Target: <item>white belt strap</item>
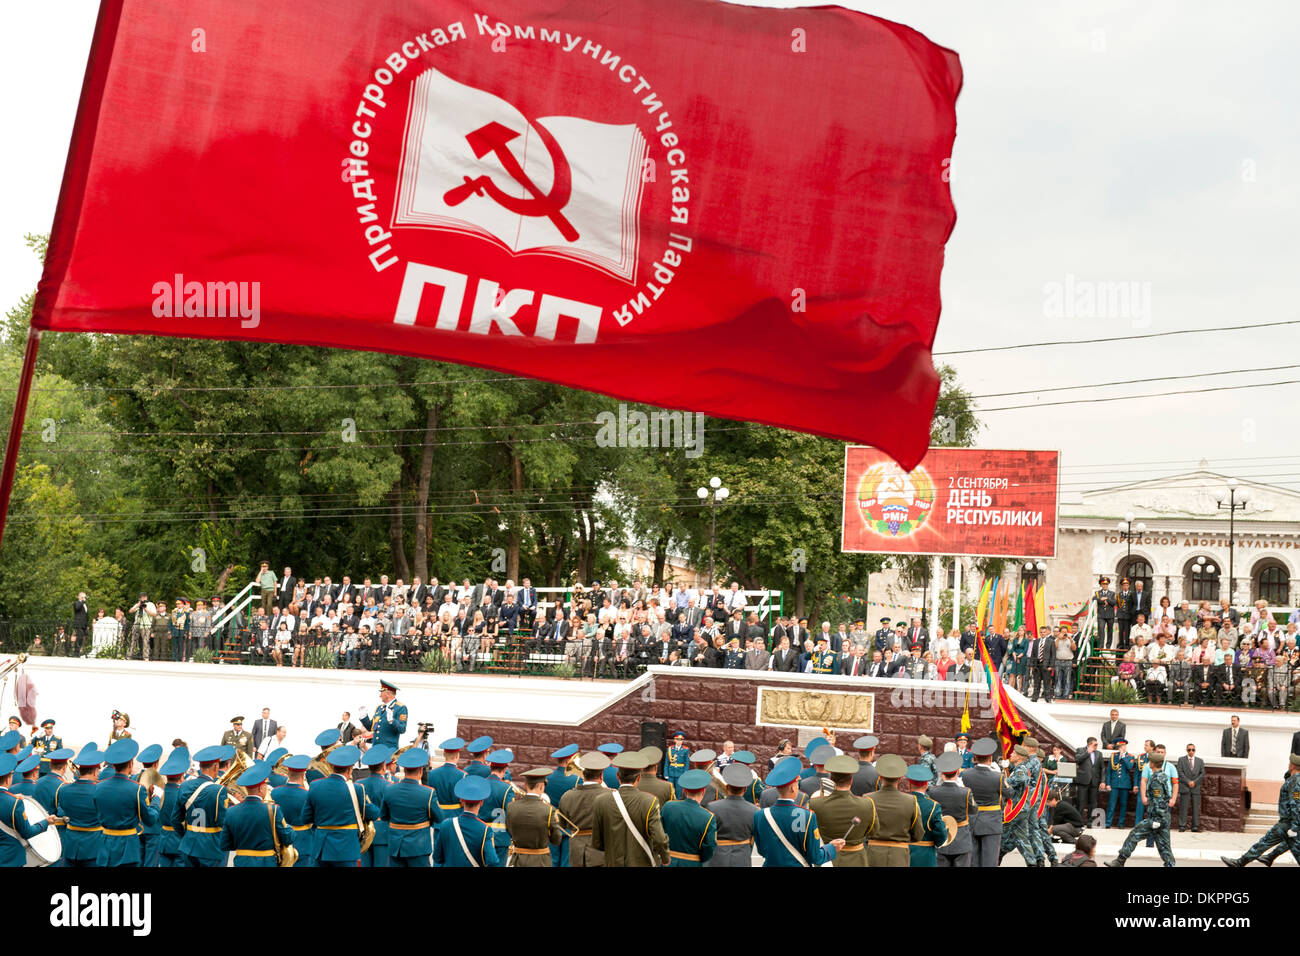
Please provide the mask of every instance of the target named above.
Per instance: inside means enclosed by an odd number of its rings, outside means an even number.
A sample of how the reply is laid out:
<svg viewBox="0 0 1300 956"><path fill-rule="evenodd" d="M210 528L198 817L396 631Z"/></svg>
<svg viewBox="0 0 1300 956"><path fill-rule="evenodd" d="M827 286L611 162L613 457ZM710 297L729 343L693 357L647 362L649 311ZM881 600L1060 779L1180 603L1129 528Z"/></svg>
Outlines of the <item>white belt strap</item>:
<svg viewBox="0 0 1300 956"><path fill-rule="evenodd" d="M767 808L762 811L765 818L779 840L785 848L799 863L803 867L810 867L810 863L806 859L803 854L799 851L791 844L777 824L771 812L771 808Z"/></svg>
<svg viewBox="0 0 1300 956"><path fill-rule="evenodd" d="M612 791L614 800L617 805L623 820L629 831L648 858L652 868L658 865L655 857L651 850L649 845L638 829L634 825L628 813L619 791L617 789Z"/></svg>
<svg viewBox="0 0 1300 956"><path fill-rule="evenodd" d="M469 860L472 867L479 869L480 865L475 859L469 849L460 826L458 818L453 818L451 822L461 847L466 856Z"/></svg>

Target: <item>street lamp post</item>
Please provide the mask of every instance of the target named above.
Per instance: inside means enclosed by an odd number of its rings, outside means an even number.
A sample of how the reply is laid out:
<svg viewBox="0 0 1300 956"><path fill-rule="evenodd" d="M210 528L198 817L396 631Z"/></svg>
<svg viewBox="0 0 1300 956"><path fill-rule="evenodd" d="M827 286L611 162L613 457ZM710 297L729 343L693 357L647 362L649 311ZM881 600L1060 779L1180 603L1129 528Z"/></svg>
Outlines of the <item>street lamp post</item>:
<svg viewBox="0 0 1300 956"><path fill-rule="evenodd" d="M712 589L714 580L714 553L716 534L716 505L726 499L729 495L729 489L722 487L721 479L715 476L709 479L709 488L701 487L697 489L697 495L701 500L708 499L711 513L709 588Z"/></svg>
<svg viewBox="0 0 1300 956"><path fill-rule="evenodd" d="M1119 536L1127 542L1126 565L1131 561L1131 543L1133 539L1142 537L1146 530L1145 523L1139 522L1134 526L1134 514L1130 512L1125 514L1124 520L1118 523ZM1126 566L1125 574L1127 576L1128 570Z"/></svg>
<svg viewBox="0 0 1300 956"><path fill-rule="evenodd" d="M1191 569L1194 581L1202 581L1201 575L1205 575L1209 576L1214 574L1216 570L1215 565L1206 563L1207 559L1203 556L1199 556L1195 561Z"/></svg>
<svg viewBox="0 0 1300 956"><path fill-rule="evenodd" d="M1235 514L1237 510L1245 510L1249 497L1249 490L1245 488L1237 491L1237 482L1236 478L1230 478L1227 483L1227 487L1220 495L1216 503L1219 510L1228 510L1230 517L1229 548L1229 582L1228 597L1230 604L1235 605L1234 551L1235 547Z"/></svg>

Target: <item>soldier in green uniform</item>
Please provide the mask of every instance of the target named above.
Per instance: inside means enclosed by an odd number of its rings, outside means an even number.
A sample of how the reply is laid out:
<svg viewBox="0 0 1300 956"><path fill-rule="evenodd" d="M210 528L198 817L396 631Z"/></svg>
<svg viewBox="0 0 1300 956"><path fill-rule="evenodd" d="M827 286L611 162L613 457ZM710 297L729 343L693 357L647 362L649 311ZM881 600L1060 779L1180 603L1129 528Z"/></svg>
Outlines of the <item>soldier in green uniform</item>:
<svg viewBox="0 0 1300 956"><path fill-rule="evenodd" d="M574 867L595 867L604 865L603 853L591 847L593 804L596 797L607 791L601 780L603 772L610 764L609 758L598 752L588 752L580 758L579 765L582 770L583 782L563 795L557 808L570 825L578 829L569 836L569 866Z"/></svg>
<svg viewBox="0 0 1300 956"><path fill-rule="evenodd" d="M854 742L854 747L858 752L859 768L854 778L852 791L855 795L862 796L875 792L878 786L878 776L875 766L875 751L879 744L879 738L869 734L857 738Z"/></svg>
<svg viewBox="0 0 1300 956"><path fill-rule="evenodd" d="M947 830L941 806L924 793L933 782L933 772L920 762L909 767L906 775L911 793L917 801L919 818L924 831L921 840L911 842L909 849L910 867L937 867L937 848L947 841Z"/></svg>
<svg viewBox="0 0 1300 956"><path fill-rule="evenodd" d="M662 825L658 801L653 796L637 789L636 784L645 764L639 752L623 752L616 757L614 764L618 771L619 789L599 794L593 802L591 846L605 853L605 866L640 867L669 864L668 839Z"/></svg>
<svg viewBox="0 0 1300 956"><path fill-rule="evenodd" d="M674 786L657 775L658 768L663 758L663 751L655 746L650 746L638 751L647 762L646 767L638 782L638 788L655 796L659 802L662 810L671 801L675 800L675 790Z"/></svg>
<svg viewBox="0 0 1300 956"><path fill-rule="evenodd" d="M854 776L859 769L857 760L847 755L836 755L828 758L825 765L833 789L829 794L812 798L809 805L824 836L829 839L841 838L845 841L832 861L833 867L866 867L865 837L869 808L865 797L855 796L852 791Z"/></svg>
<svg viewBox="0 0 1300 956"><path fill-rule="evenodd" d="M907 774L907 765L900 756L886 753L877 760L876 769L879 776L879 789L865 798L869 808L866 815L867 865L873 867L908 867L910 863L910 844L924 839L924 829L921 823L919 806L914 796L899 790L899 781Z"/></svg>
<svg viewBox="0 0 1300 956"><path fill-rule="evenodd" d="M733 763L743 766L750 771L751 779L744 792L745 799L756 807L759 802L763 788L762 783L753 769L756 759L755 755L750 751L738 751L733 754ZM722 771L725 785L725 767Z"/></svg>
<svg viewBox="0 0 1300 956"><path fill-rule="evenodd" d="M1143 817L1126 838L1116 859L1107 863L1107 867L1123 867L1139 841L1149 834L1154 833L1156 847L1165 867L1175 867L1175 861L1170 844L1171 808L1176 805L1178 793L1178 779L1176 775L1167 776L1162 771L1165 757L1157 751L1152 751L1147 758L1153 772L1141 781L1141 801L1146 810Z"/></svg>
<svg viewBox="0 0 1300 956"><path fill-rule="evenodd" d="M1031 805L1033 782L1027 761L1030 755L1029 749L1018 743L1013 749L1010 760L1012 767L1006 779L1005 788L1012 809L1007 810L1011 818L1004 817L1000 851L1001 857L1018 849L1029 867L1038 867L1044 865L1039 842L1029 829L1032 822L1035 827L1034 811Z"/></svg>
<svg viewBox="0 0 1300 956"><path fill-rule="evenodd" d="M238 716L231 719L231 729L225 732L221 740L221 746L230 746L237 750L242 750L249 757L255 760L256 756L252 735L243 729L244 716Z"/></svg>
<svg viewBox="0 0 1300 956"><path fill-rule="evenodd" d="M41 769L42 776L49 772L48 754L53 751L63 749L63 743L60 737L54 734L55 723L53 719L48 718L41 723L42 734L35 736L32 741L33 751L40 754L42 762Z"/></svg>
<svg viewBox="0 0 1300 956"><path fill-rule="evenodd" d="M665 779L674 786L676 796L680 796L680 790L677 786L677 782L681 775L689 769L689 750L684 743L684 734L679 731L673 734L672 743L668 750L665 772Z"/></svg>
<svg viewBox="0 0 1300 956"><path fill-rule="evenodd" d="M819 636L816 643L816 647L811 658L811 669L813 674L834 675L838 673L838 655L830 651L828 638L824 636Z"/></svg>
<svg viewBox="0 0 1300 956"><path fill-rule="evenodd" d="M563 837L556 808L550 805L545 798L548 777L552 771L542 767L528 770L523 775L527 793L514 798L507 806L505 820L510 842L508 867L552 867L551 847L559 845Z"/></svg>
<svg viewBox="0 0 1300 956"><path fill-rule="evenodd" d="M715 815L703 807L702 800L706 792L712 790L710 774L702 770L690 770L680 778L684 798L661 808L662 825L669 842L669 867L700 867L711 859L716 850L717 821Z"/></svg>
<svg viewBox="0 0 1300 956"><path fill-rule="evenodd" d="M1044 753L1037 739L1027 735L1022 742L1031 753L1028 763L1032 766L1031 773L1035 778L1035 790L1041 794L1040 799L1033 809L1035 814L1030 827L1030 835L1037 839L1040 851L1046 861L1053 867L1060 865L1052 842L1048 821L1049 812L1046 805L1047 795L1051 785L1051 780L1044 767Z"/></svg>
<svg viewBox="0 0 1300 956"><path fill-rule="evenodd" d="M1278 854L1289 850L1300 864L1300 754L1290 754L1288 773L1279 793L1277 821L1264 836L1239 858L1221 857L1222 861L1230 867L1241 867L1261 857L1271 846L1278 845L1276 850L1260 860L1270 866Z"/></svg>

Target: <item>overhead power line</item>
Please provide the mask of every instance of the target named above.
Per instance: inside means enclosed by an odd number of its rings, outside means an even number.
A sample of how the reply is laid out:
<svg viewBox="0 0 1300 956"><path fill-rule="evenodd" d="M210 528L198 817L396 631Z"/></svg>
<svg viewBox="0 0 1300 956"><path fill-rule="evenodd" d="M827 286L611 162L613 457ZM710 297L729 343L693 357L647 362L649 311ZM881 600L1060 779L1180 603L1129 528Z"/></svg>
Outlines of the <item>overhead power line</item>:
<svg viewBox="0 0 1300 956"><path fill-rule="evenodd" d="M1232 332L1252 329L1299 325L1299 319L1241 325L1193 329L1182 329L1136 335L1112 337L1103 339L1094 338L1023 343L1007 345L972 348L931 353L936 357L986 353L1035 348L1074 345L1093 345L1102 344L1110 346L1116 342L1131 341L1182 335L1218 332Z"/></svg>

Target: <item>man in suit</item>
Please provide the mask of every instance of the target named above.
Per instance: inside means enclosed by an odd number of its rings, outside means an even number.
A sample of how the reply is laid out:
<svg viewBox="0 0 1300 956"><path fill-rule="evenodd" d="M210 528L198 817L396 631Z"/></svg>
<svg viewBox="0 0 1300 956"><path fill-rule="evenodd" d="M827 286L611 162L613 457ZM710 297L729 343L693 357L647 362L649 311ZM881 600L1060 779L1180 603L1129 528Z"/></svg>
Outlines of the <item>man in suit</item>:
<svg viewBox="0 0 1300 956"><path fill-rule="evenodd" d="M863 656L863 648L850 642L844 652L840 655L839 668L840 674L844 676L861 676L865 674L867 667L867 663Z"/></svg>
<svg viewBox="0 0 1300 956"><path fill-rule="evenodd" d="M919 645L924 649L928 645L929 637L929 633L927 628L921 626L921 619L918 617L912 617L910 626L906 632L905 647L910 650L911 647Z"/></svg>
<svg viewBox="0 0 1300 956"><path fill-rule="evenodd" d="M1223 729L1221 743L1221 757L1236 757L1245 759L1249 757L1249 738L1248 731L1240 726L1240 718L1236 715L1232 715L1230 727Z"/></svg>
<svg viewBox="0 0 1300 956"><path fill-rule="evenodd" d="M1109 721L1103 723L1101 730L1101 748L1107 750L1114 749L1115 740L1127 737L1126 724L1119 719L1119 713L1118 709L1111 709Z"/></svg>
<svg viewBox="0 0 1300 956"><path fill-rule="evenodd" d="M779 672L794 672L798 665L798 656L791 647L789 637L783 636L778 643L778 647L771 660L771 670Z"/></svg>
<svg viewBox="0 0 1300 956"><path fill-rule="evenodd" d="M292 574L291 567L286 566L280 579L276 586L276 606L282 610L288 607L292 602L297 580Z"/></svg>
<svg viewBox="0 0 1300 956"><path fill-rule="evenodd" d="M270 718L270 708L263 708L261 712L261 718L254 722L253 729L254 751L260 750L262 742L269 737L274 736L278 728L278 722Z"/></svg>
<svg viewBox="0 0 1300 956"><path fill-rule="evenodd" d="M865 676L872 677L883 677L887 676L886 669L882 654L880 650L872 650L872 661L865 667Z"/></svg>
<svg viewBox="0 0 1300 956"><path fill-rule="evenodd" d="M346 600L350 603L355 594L355 588L350 579L350 576L344 575L340 584L332 587L331 596L335 604L340 604Z"/></svg>
<svg viewBox="0 0 1300 956"><path fill-rule="evenodd" d="M886 650L883 660L883 675L876 675L891 678L898 677L902 672L908 659L903 655L894 656L892 648Z"/></svg>
<svg viewBox="0 0 1300 956"><path fill-rule="evenodd" d="M348 744L359 730L350 718L350 713L345 711L341 716L341 720L337 727L340 736L339 738L343 744Z"/></svg>
<svg viewBox="0 0 1300 956"><path fill-rule="evenodd" d="M767 669L771 656L760 640L751 640L745 656L745 670L762 670Z"/></svg>
<svg viewBox="0 0 1300 956"><path fill-rule="evenodd" d="M801 652L805 642L810 636L807 627L807 618L796 620L792 619L789 629L790 643L791 648L797 652Z"/></svg>
<svg viewBox="0 0 1300 956"><path fill-rule="evenodd" d="M1130 612L1131 620L1136 621L1139 614L1147 621L1151 621L1151 605L1149 592L1145 592L1143 580L1137 580L1134 585L1134 589L1131 594L1131 605Z"/></svg>
<svg viewBox="0 0 1300 956"><path fill-rule="evenodd" d="M1239 669L1230 655L1225 657L1223 663L1216 666L1212 671L1216 702L1220 704L1232 702L1238 693L1239 685Z"/></svg>
<svg viewBox="0 0 1300 956"><path fill-rule="evenodd" d="M1025 657L1026 665L1027 681L1025 693L1030 695L1032 686L1032 701L1037 702L1043 690L1043 676L1042 661L1049 641L1043 637L1031 635Z"/></svg>
<svg viewBox="0 0 1300 956"><path fill-rule="evenodd" d="M1075 756L1076 772L1074 801L1087 826L1093 812L1099 804L1099 788L1105 763L1099 751L1097 737L1088 737L1085 748L1077 749Z"/></svg>
<svg viewBox="0 0 1300 956"><path fill-rule="evenodd" d="M727 621L723 632L724 638L724 645L730 643L733 638L744 641L748 632L742 618L742 611L736 610L732 615L731 619ZM679 619L683 616L679 612Z"/></svg>
<svg viewBox="0 0 1300 956"><path fill-rule="evenodd" d="M1210 659L1202 659L1202 661L1193 666L1191 670L1190 686L1191 698L1194 705L1207 706L1213 703L1215 696L1215 667Z"/></svg>
<svg viewBox="0 0 1300 956"><path fill-rule="evenodd" d="M1199 832L1199 813L1205 773L1204 760L1196 755L1196 746L1189 743L1186 748L1186 755L1177 759L1176 766L1180 793L1184 796L1178 805L1180 831L1186 831L1188 827L1188 809L1190 803L1191 809L1193 832Z"/></svg>

